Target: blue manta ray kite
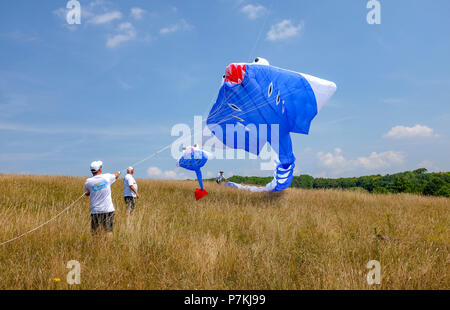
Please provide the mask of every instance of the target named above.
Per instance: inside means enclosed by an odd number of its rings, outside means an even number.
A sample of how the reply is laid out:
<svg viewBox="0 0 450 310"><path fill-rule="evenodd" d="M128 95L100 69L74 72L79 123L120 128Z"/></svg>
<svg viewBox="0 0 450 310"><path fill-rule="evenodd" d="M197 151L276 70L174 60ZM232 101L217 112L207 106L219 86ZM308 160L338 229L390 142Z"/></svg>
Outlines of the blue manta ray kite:
<svg viewBox="0 0 450 310"><path fill-rule="evenodd" d="M212 132L225 146L235 149L241 149L259 156L264 144L269 143L278 156L273 181L263 187L241 185L231 182L225 184L229 186L252 191L264 191L271 192L282 191L292 184L295 162L290 133L308 134L311 122L323 106L332 96L336 90L335 83L308 75L271 66L264 58L256 58L253 63L232 63L226 69L226 73L216 101L209 114L207 121L207 125Z"/></svg>

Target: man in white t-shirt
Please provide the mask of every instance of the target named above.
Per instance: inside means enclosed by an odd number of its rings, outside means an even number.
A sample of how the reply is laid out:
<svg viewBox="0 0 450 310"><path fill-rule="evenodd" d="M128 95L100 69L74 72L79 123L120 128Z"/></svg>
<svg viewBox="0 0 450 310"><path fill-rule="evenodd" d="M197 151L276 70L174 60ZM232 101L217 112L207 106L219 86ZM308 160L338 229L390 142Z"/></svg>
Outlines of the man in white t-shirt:
<svg viewBox="0 0 450 310"><path fill-rule="evenodd" d="M221 170L217 176L216 179L216 183L221 184L223 182L228 182L226 178L225 178L223 174L224 172Z"/></svg>
<svg viewBox="0 0 450 310"><path fill-rule="evenodd" d="M90 168L93 177L87 179L85 183L85 195L90 197L91 226L93 234L97 232L100 225L104 228L109 238L112 238L113 234L114 216L115 210L111 196L111 186L120 175L120 171L114 174L102 174L102 167L103 163L100 161L95 161L91 163Z"/></svg>
<svg viewBox="0 0 450 310"><path fill-rule="evenodd" d="M132 167L128 167L127 170L127 174L124 179L124 197L127 208L128 213L130 216L133 211L134 211L136 198L139 198L140 196L138 193L138 187L136 182L133 176L134 172L134 168Z"/></svg>

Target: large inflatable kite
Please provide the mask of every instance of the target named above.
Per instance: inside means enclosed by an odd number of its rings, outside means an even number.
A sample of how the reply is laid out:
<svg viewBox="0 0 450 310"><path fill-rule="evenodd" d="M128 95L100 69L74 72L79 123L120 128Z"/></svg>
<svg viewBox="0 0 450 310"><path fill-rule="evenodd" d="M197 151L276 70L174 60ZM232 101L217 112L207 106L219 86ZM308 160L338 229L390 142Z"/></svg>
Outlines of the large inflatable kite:
<svg viewBox="0 0 450 310"><path fill-rule="evenodd" d="M273 181L263 187L241 185L229 181L226 185L252 191L282 191L292 184L295 162L290 133L308 134L311 122L323 106L332 96L336 90L335 83L305 74L282 69L272 66L264 58L256 58L253 63L232 63L226 69L226 73L216 101L209 114L207 121L207 125L212 132L225 146L235 149L241 149L258 156L265 144L269 143L278 156Z"/></svg>

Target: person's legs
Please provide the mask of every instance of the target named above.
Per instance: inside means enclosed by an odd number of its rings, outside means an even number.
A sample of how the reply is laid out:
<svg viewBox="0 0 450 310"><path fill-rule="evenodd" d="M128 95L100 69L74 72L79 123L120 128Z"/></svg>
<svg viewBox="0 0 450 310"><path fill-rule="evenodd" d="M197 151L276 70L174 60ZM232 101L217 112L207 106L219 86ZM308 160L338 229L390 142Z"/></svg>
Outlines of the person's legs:
<svg viewBox="0 0 450 310"><path fill-rule="evenodd" d="M134 212L135 207L135 203L136 199L135 197L131 197L130 202L130 214Z"/></svg>
<svg viewBox="0 0 450 310"><path fill-rule="evenodd" d="M135 198L131 196L126 196L125 198L126 208L127 206L127 211L128 215L132 215L130 214L134 211L135 205Z"/></svg>
<svg viewBox="0 0 450 310"><path fill-rule="evenodd" d="M102 214L103 216L102 221L103 227L106 233L107 238L110 240L114 239L113 238L113 234L114 218L115 213L113 212L109 212L111 213L106 213Z"/></svg>
<svg viewBox="0 0 450 310"><path fill-rule="evenodd" d="M94 236L95 235L98 233L98 229L100 224L99 218L99 214L91 214L91 232Z"/></svg>

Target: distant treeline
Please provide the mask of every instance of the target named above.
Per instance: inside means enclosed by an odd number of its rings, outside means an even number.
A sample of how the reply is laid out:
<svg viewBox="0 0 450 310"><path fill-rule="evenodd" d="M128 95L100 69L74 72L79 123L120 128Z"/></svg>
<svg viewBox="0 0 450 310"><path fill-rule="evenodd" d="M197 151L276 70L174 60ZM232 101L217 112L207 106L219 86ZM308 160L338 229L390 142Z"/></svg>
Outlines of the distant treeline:
<svg viewBox="0 0 450 310"><path fill-rule="evenodd" d="M421 168L416 170L382 176L383 175L375 175L358 177L344 178L315 178L309 175L294 176L292 187L311 189L342 189L361 190L373 193L411 193L436 196L441 196L450 197L450 172L434 173L427 173L427 169ZM233 182L246 184L265 185L271 181L273 177L250 177L234 176L228 179Z"/></svg>

